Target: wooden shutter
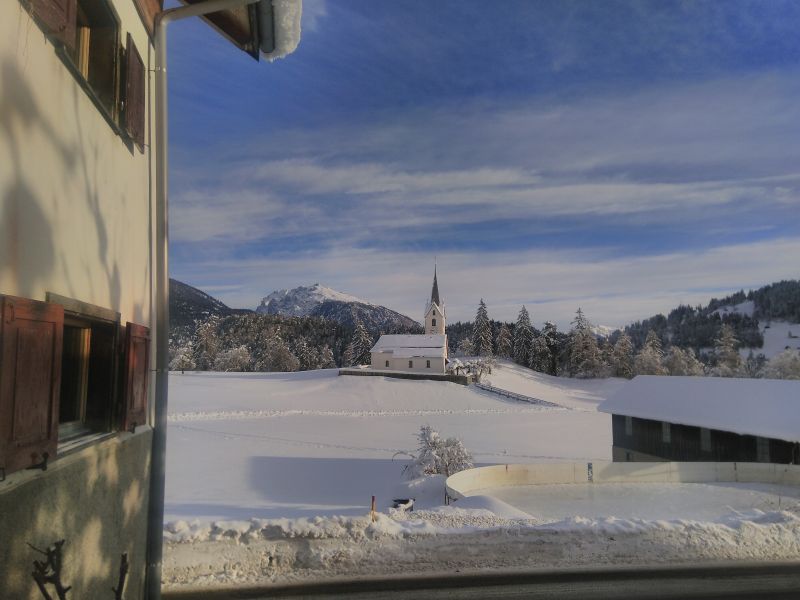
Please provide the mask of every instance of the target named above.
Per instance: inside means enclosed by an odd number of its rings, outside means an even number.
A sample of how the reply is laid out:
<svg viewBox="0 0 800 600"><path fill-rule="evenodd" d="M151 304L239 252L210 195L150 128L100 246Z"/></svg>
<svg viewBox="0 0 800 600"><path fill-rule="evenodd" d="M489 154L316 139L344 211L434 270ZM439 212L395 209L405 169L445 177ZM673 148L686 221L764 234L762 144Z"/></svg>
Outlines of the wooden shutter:
<svg viewBox="0 0 800 600"><path fill-rule="evenodd" d="M31 13L35 16L47 33L53 36L60 41L70 50L74 49L76 37L77 9L77 0L30 0Z"/></svg>
<svg viewBox="0 0 800 600"><path fill-rule="evenodd" d="M122 427L126 430L131 430L136 426L145 424L147 419L147 411L150 341L149 328L128 322L126 326L124 364L123 422Z"/></svg>
<svg viewBox="0 0 800 600"><path fill-rule="evenodd" d="M0 296L0 406L0 464L8 473L42 462L47 454L50 460L55 458L58 436L58 404L60 389L64 311L61 305L8 296Z"/></svg>
<svg viewBox="0 0 800 600"><path fill-rule="evenodd" d="M143 152L145 133L145 71L142 59L133 41L131 36L128 32L126 47L125 117L125 125L127 132L139 148Z"/></svg>

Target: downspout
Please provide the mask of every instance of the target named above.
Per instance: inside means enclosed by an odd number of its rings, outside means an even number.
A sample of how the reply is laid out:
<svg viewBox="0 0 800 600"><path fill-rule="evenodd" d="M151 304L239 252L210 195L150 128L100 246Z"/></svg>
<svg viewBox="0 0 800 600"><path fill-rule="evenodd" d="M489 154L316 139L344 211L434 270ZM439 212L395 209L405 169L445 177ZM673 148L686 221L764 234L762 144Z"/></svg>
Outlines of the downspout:
<svg viewBox="0 0 800 600"><path fill-rule="evenodd" d="M148 514L146 596L147 600L160 600L163 547L163 526L165 491L165 473L168 395L169 299L168 244L168 116L167 79L167 27L171 22L255 3L260 0L208 0L204 2L162 11L155 18L155 97L156 199L156 335L155 404L151 460L151 476Z"/></svg>

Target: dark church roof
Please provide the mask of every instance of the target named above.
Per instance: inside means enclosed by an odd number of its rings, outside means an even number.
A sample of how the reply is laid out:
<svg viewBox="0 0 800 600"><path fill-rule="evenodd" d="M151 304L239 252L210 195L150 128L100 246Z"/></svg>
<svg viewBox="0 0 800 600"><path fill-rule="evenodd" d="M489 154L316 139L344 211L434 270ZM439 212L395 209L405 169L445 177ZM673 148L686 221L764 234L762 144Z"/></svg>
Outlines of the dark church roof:
<svg viewBox="0 0 800 600"><path fill-rule="evenodd" d="M431 299L431 303L441 307L441 304L438 287L436 271L436 267L435 267L433 284L432 288Z"/></svg>

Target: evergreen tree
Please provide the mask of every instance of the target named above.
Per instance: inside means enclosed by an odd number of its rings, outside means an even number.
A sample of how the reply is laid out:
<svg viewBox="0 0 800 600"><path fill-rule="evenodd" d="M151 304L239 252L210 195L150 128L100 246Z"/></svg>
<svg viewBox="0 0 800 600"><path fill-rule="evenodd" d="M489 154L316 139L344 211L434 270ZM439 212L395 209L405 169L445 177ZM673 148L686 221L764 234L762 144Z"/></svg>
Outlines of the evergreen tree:
<svg viewBox="0 0 800 600"><path fill-rule="evenodd" d="M665 368L671 376L702 376L705 372L702 364L696 357L694 353L691 349L683 349L676 346L672 346L664 359L663 364Z"/></svg>
<svg viewBox="0 0 800 600"><path fill-rule="evenodd" d="M767 361L765 356L762 352L755 356L751 349L747 358L743 364L743 373L746 377L753 378L760 378L765 376L765 369L767 366Z"/></svg>
<svg viewBox="0 0 800 600"><path fill-rule="evenodd" d="M591 325L579 307L572 323L574 329L570 332L569 349L570 376L584 378L602 377L605 369L596 337L591 329Z"/></svg>
<svg viewBox="0 0 800 600"><path fill-rule="evenodd" d="M332 350L328 345L324 345L319 354L319 361L318 368L323 369L334 368L336 366Z"/></svg>
<svg viewBox="0 0 800 600"><path fill-rule="evenodd" d="M634 372L638 375L666 375L667 371L663 365L663 352L660 338L654 330L649 330L644 344L641 350L636 356L634 360Z"/></svg>
<svg viewBox="0 0 800 600"><path fill-rule="evenodd" d="M218 331L219 323L219 317L212 316L197 325L195 333L194 354L194 360L198 370L204 371L213 369L215 359L220 349L220 343Z"/></svg>
<svg viewBox="0 0 800 600"><path fill-rule="evenodd" d="M513 337L513 355L514 361L521 365L526 366L530 364L530 352L533 336L529 314L525 306L521 307L515 327Z"/></svg>
<svg viewBox="0 0 800 600"><path fill-rule="evenodd" d="M546 337L542 335L534 337L531 347L530 354L530 368L536 371L544 373L548 373L552 362L552 357L548 346Z"/></svg>
<svg viewBox="0 0 800 600"><path fill-rule="evenodd" d="M474 323L472 340L476 354L480 356L492 356L492 340L491 327L485 302L481 298Z"/></svg>
<svg viewBox="0 0 800 600"><path fill-rule="evenodd" d="M634 371L633 344L631 339L626 333L622 333L615 343L612 353L612 371L615 376L629 379L634 376Z"/></svg>
<svg viewBox="0 0 800 600"><path fill-rule="evenodd" d="M457 349L459 354L463 356L474 356L474 346L472 342L469 338L463 338L459 343Z"/></svg>
<svg viewBox="0 0 800 600"><path fill-rule="evenodd" d="M559 333L557 327L554 323L547 321L544 325L542 333L548 348L551 357L549 366L544 372L557 377L558 374L559 341L558 343Z"/></svg>
<svg viewBox="0 0 800 600"><path fill-rule="evenodd" d="M742 364L742 360L738 350L738 341L735 336L733 328L729 324L724 324L720 329L719 337L715 341L715 348L714 352L716 360L716 364L711 372L713 376L724 377L740 377L743 373Z"/></svg>
<svg viewBox="0 0 800 600"><path fill-rule="evenodd" d="M498 332L495 341L496 350L497 356L510 359L512 350L512 341L510 332L508 326L503 322Z"/></svg>
<svg viewBox="0 0 800 600"><path fill-rule="evenodd" d="M371 363L371 356L370 351L373 345L371 337L362 323L358 321L353 335L352 344L352 365L366 365Z"/></svg>

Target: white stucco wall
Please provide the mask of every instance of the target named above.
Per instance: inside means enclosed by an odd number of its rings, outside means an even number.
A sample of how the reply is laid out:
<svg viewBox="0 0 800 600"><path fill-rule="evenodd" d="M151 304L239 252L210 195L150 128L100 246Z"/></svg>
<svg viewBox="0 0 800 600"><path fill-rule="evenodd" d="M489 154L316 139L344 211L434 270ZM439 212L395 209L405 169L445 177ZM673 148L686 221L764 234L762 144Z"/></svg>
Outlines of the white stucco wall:
<svg viewBox="0 0 800 600"><path fill-rule="evenodd" d="M440 374L445 373L445 359L440 357L428 358L421 357L411 358L395 358L391 353L377 352L371 353L371 367L378 370L387 369L385 361L389 361L389 369L400 371L422 373L436 373ZM430 368L426 367L426 360L430 360L431 365ZM413 361L413 368L409 368L409 361Z"/></svg>
<svg viewBox="0 0 800 600"><path fill-rule="evenodd" d="M121 312L122 320L150 325L151 303L151 176L147 145L144 153L129 147L106 120L18 0L0 1L0 293L44 300L47 290ZM130 32L148 70L152 61L152 51L146 31L131 0L114 0L113 4L121 23L121 44ZM152 89L149 84L146 123L151 124Z"/></svg>

